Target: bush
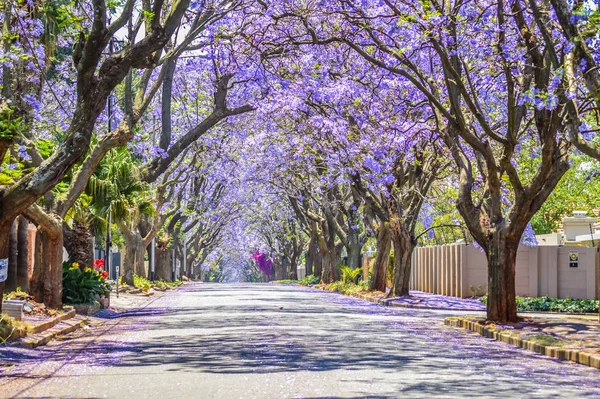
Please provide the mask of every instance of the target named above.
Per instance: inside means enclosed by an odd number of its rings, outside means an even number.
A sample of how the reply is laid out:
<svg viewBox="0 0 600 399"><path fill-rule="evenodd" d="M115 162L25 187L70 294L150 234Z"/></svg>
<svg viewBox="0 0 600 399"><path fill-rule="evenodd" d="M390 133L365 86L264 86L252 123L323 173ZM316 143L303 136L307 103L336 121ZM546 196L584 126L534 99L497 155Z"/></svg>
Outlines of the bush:
<svg viewBox="0 0 600 399"><path fill-rule="evenodd" d="M99 298L104 296L110 290L103 273L95 269L89 268L82 270L77 262L72 262L68 261L63 263L63 303L72 304L87 304L92 303Z"/></svg>
<svg viewBox="0 0 600 399"><path fill-rule="evenodd" d="M299 284L305 286L309 286L319 284L321 280L320 276L317 276L312 274L307 276L305 276L301 281L300 279Z"/></svg>
<svg viewBox="0 0 600 399"><path fill-rule="evenodd" d="M517 309L519 312L530 311L536 312L537 311L579 313L597 313L599 300L573 299L569 298L563 299L552 298L546 296L542 297L516 297ZM487 296L483 296L480 300L487 305Z"/></svg>
<svg viewBox="0 0 600 399"><path fill-rule="evenodd" d="M341 273L341 278L344 283L352 283L356 284L362 273L362 268L360 268L352 269L351 267L343 265L339 265L338 268L340 269Z"/></svg>
<svg viewBox="0 0 600 399"><path fill-rule="evenodd" d="M30 325L27 322L19 321L15 319L4 314L0 314L0 344L4 343L13 337L17 337L26 335L29 330Z"/></svg>
<svg viewBox="0 0 600 399"><path fill-rule="evenodd" d="M141 289L145 291L149 290L152 286L152 282L149 280L141 276L134 274L134 286Z"/></svg>
<svg viewBox="0 0 600 399"><path fill-rule="evenodd" d="M346 283L342 281L337 281L328 285L327 288L330 291L332 291L347 295L351 295L357 293L364 292L368 291L368 284L365 282L361 282L358 284L350 283Z"/></svg>

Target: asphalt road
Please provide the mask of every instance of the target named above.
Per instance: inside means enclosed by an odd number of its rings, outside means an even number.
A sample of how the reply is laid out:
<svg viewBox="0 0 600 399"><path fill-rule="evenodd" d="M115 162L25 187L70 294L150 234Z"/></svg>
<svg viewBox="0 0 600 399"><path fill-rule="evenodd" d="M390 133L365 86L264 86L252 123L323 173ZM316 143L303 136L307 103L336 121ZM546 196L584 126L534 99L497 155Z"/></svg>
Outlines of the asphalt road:
<svg viewBox="0 0 600 399"><path fill-rule="evenodd" d="M75 336L34 351L9 348L0 349L0 397L42 397L183 398L222 399L249 398L424 398L428 397L513 398L600 398L600 374L598 370L545 357L444 326L442 320L445 313L383 307L340 295L296 287L262 284L192 284L155 299L144 307L98 323Z"/></svg>

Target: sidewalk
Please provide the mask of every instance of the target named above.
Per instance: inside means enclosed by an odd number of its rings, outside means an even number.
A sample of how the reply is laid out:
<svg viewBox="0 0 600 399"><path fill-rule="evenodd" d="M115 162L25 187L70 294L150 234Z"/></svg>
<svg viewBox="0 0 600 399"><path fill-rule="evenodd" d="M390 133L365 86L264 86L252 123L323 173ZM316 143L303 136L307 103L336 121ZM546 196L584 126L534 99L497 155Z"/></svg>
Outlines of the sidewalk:
<svg viewBox="0 0 600 399"><path fill-rule="evenodd" d="M519 323L495 324L485 321L483 317L449 317L445 319L445 324L450 326L463 328L489 338L555 358L570 361L600 369L600 324L597 316L578 316L570 315L558 316L552 313L552 316L526 316Z"/></svg>

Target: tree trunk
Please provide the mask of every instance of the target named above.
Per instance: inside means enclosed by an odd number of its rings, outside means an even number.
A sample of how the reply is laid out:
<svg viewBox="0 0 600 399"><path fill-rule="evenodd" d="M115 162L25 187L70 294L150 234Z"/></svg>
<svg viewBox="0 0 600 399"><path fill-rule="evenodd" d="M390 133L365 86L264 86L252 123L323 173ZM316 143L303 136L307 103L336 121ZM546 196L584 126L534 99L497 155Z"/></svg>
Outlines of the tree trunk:
<svg viewBox="0 0 600 399"><path fill-rule="evenodd" d="M392 223L390 229L391 237L394 249L394 275L391 290L388 296L409 296L409 289L411 269L411 259L414 248L416 244L408 231L398 224Z"/></svg>
<svg viewBox="0 0 600 399"><path fill-rule="evenodd" d="M314 256L313 261L313 269L312 274L315 276L321 276L322 274L324 258L322 253L318 246L318 244L316 248L314 251L313 256Z"/></svg>
<svg viewBox="0 0 600 399"><path fill-rule="evenodd" d="M347 248L348 256L347 266L348 266L353 269L355 269L361 266L360 261L361 256L362 244L358 242L354 242L349 245L349 248Z"/></svg>
<svg viewBox="0 0 600 399"><path fill-rule="evenodd" d="M63 228L64 246L69 256L70 261L78 263L82 269L89 268L93 266L94 257L92 236L90 227L89 225L75 221L72 230L68 225L64 225Z"/></svg>
<svg viewBox="0 0 600 399"><path fill-rule="evenodd" d="M12 223L12 220L0 219L0 260L8 259L9 251L9 237L10 227ZM4 294L5 288L5 282L0 282L0 298ZM2 310L2 302L0 299L0 313Z"/></svg>
<svg viewBox="0 0 600 399"><path fill-rule="evenodd" d="M8 274L5 288L7 292L15 291L17 287L18 244L17 234L18 230L18 223L16 218L11 225L10 229L9 242L8 270Z"/></svg>
<svg viewBox="0 0 600 399"><path fill-rule="evenodd" d="M313 270L316 258L316 255L318 251L318 244L315 238L311 238L309 244L307 253L305 261L305 275L307 276L313 274Z"/></svg>
<svg viewBox="0 0 600 399"><path fill-rule="evenodd" d="M141 277L148 278L148 271L146 267L145 261L145 257L146 249L144 246L144 242L143 238L136 229L136 242L137 240L135 251L136 249L135 264L135 274Z"/></svg>
<svg viewBox="0 0 600 399"><path fill-rule="evenodd" d="M122 270L123 282L130 286L134 286L134 274L145 278L147 274L144 262L144 253L145 255L144 241L137 227L131 229L127 226L119 222L119 228L121 231L125 240L125 252Z"/></svg>
<svg viewBox="0 0 600 399"><path fill-rule="evenodd" d="M391 240L389 227L382 223L377 234L377 255L373 267L371 280L369 288L371 290L385 292L387 284L387 271L390 251L391 249Z"/></svg>
<svg viewBox="0 0 600 399"><path fill-rule="evenodd" d="M62 231L48 232L42 231L42 243L45 261L46 277L44 283L44 304L51 308L58 309L62 307L62 274L63 252L63 240Z"/></svg>
<svg viewBox="0 0 600 399"><path fill-rule="evenodd" d="M170 281L171 277L171 251L167 249L163 250L159 249L158 245L155 252L156 258L157 256L155 267L155 278L158 280Z"/></svg>
<svg viewBox="0 0 600 399"><path fill-rule="evenodd" d="M290 260L290 269L289 273L288 278L292 280L298 280L298 274L297 270L298 262L298 256L295 254L293 254Z"/></svg>
<svg viewBox="0 0 600 399"><path fill-rule="evenodd" d="M40 303L43 302L43 291L46 271L43 266L44 262L44 255L42 241L42 231L39 227L36 233L35 244L35 248L34 267L30 284L30 294L34 297L35 301Z"/></svg>
<svg viewBox="0 0 600 399"><path fill-rule="evenodd" d="M39 228L36 237L36 252L34 272L32 278L30 290L31 294L37 302L42 302L47 306L53 308L60 308L62 305L62 275L63 243L62 232L54 231Z"/></svg>
<svg viewBox="0 0 600 399"><path fill-rule="evenodd" d="M514 242L508 240L505 233L501 232L496 232L492 237L489 243L487 254L488 268L488 292L487 319L496 322L517 322L516 296L515 283L515 270L516 258L518 247L518 241Z"/></svg>
<svg viewBox="0 0 600 399"><path fill-rule="evenodd" d="M21 215L18 220L18 231L17 236L18 243L17 266L17 286L21 288L24 291L29 292L29 221L25 216Z"/></svg>
<svg viewBox="0 0 600 399"><path fill-rule="evenodd" d="M135 239L132 233L125 233L122 228L121 230L125 239L125 244L124 257L122 265L122 269L121 273L123 277L123 282L130 286L134 286L134 272L136 251L135 244Z"/></svg>

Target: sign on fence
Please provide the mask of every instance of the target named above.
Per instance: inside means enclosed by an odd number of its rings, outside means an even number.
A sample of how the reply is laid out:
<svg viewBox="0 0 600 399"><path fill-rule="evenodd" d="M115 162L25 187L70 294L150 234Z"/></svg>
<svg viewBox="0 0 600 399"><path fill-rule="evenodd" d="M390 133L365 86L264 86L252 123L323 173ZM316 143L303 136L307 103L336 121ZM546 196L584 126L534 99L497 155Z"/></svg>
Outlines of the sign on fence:
<svg viewBox="0 0 600 399"><path fill-rule="evenodd" d="M579 259L578 252L569 252L569 267L573 268L574 267L578 267Z"/></svg>
<svg viewBox="0 0 600 399"><path fill-rule="evenodd" d="M7 280L8 272L8 258L4 259L0 259L0 282L3 282Z"/></svg>

